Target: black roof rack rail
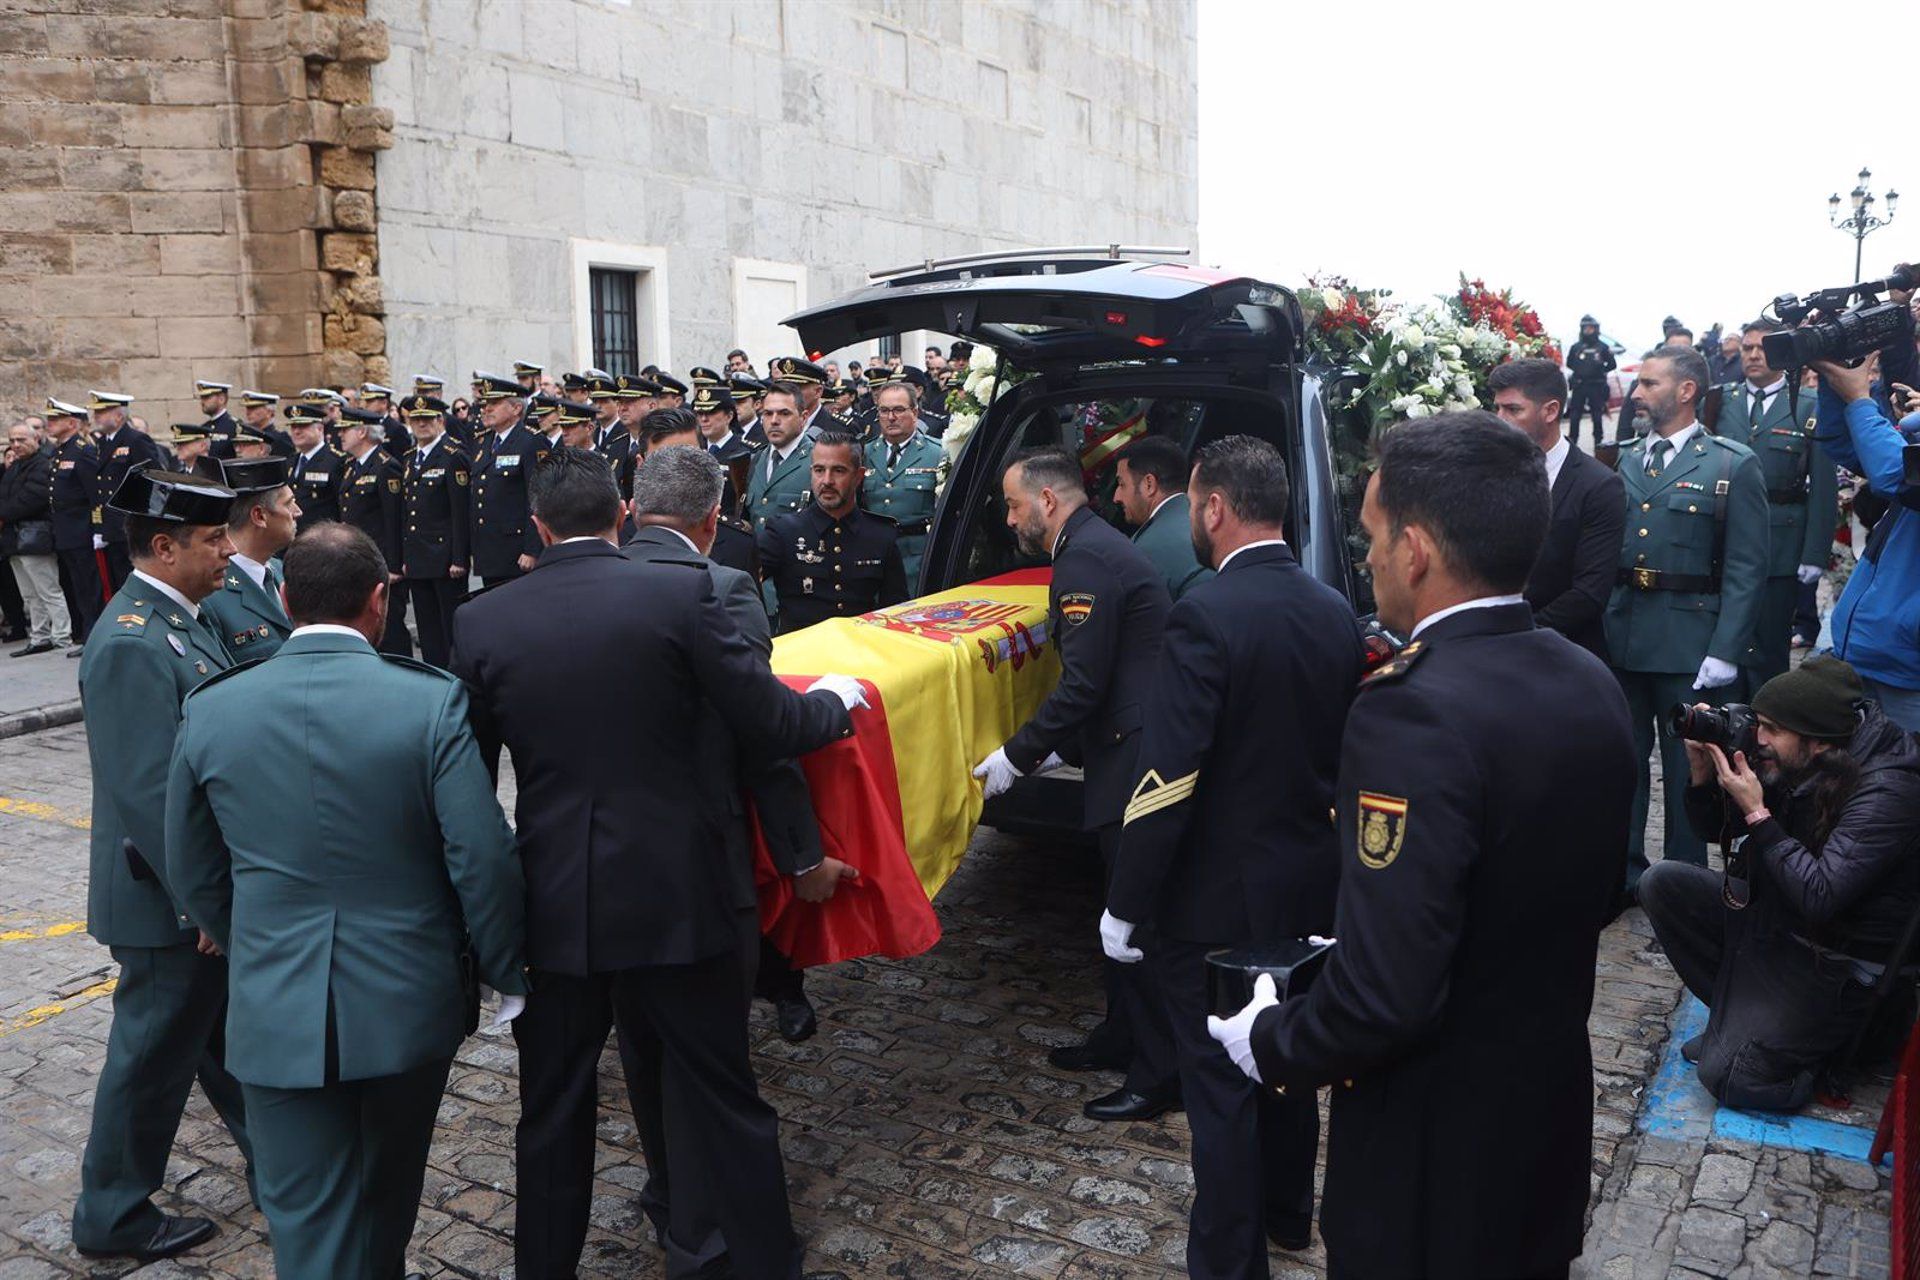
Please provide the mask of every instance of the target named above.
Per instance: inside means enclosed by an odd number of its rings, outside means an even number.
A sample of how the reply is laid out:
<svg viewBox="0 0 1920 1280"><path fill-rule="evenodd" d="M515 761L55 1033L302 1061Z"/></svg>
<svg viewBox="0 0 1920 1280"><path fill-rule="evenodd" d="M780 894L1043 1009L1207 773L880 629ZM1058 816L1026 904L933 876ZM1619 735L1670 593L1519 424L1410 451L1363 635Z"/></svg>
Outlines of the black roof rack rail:
<svg viewBox="0 0 1920 1280"><path fill-rule="evenodd" d="M869 273L868 280L876 283L893 277L935 271L978 263L1003 261L1010 259L1042 259L1104 257L1116 260L1135 257L1155 258L1190 257L1193 251L1188 247L1125 246L1118 243L1103 245L1054 247L988 252L937 259L930 258L915 264Z"/></svg>

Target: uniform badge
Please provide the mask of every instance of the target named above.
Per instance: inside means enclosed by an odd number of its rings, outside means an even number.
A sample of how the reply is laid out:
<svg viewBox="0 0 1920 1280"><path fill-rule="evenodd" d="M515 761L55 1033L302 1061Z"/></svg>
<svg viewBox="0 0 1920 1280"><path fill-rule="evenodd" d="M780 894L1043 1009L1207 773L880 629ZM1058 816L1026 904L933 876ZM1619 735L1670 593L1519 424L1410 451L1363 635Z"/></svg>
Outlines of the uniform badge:
<svg viewBox="0 0 1920 1280"><path fill-rule="evenodd" d="M270 631L267 624L261 624L257 629L257 633L260 638L268 638Z"/></svg>
<svg viewBox="0 0 1920 1280"><path fill-rule="evenodd" d="M133 625L144 626L147 618L138 614L122 614L115 620L122 625Z"/></svg>
<svg viewBox="0 0 1920 1280"><path fill-rule="evenodd" d="M178 635L169 632L166 637L169 645L177 655L184 658L186 654L185 646Z"/></svg>
<svg viewBox="0 0 1920 1280"><path fill-rule="evenodd" d="M194 664L194 668L197 674L203 675L207 675L207 668L204 661L196 660Z"/></svg>
<svg viewBox="0 0 1920 1280"><path fill-rule="evenodd" d="M455 471L454 477L457 484L463 487L467 486L469 482L469 477L467 472L463 471Z"/></svg>
<svg viewBox="0 0 1920 1280"><path fill-rule="evenodd" d="M1409 802L1402 798L1364 791L1358 793L1358 818L1357 851L1360 862L1367 868L1377 870L1386 868L1396 859L1401 849L1408 820Z"/></svg>
<svg viewBox="0 0 1920 1280"><path fill-rule="evenodd" d="M808 595L812 594L814 590L814 581L810 576L802 579L802 593Z"/></svg>
<svg viewBox="0 0 1920 1280"><path fill-rule="evenodd" d="M1070 626L1077 626L1085 622L1092 612L1095 602L1095 596L1090 593L1068 593L1060 596L1060 609L1064 620Z"/></svg>
<svg viewBox="0 0 1920 1280"><path fill-rule="evenodd" d="M396 494L400 493L401 485L399 478L391 478L387 481L389 492Z"/></svg>

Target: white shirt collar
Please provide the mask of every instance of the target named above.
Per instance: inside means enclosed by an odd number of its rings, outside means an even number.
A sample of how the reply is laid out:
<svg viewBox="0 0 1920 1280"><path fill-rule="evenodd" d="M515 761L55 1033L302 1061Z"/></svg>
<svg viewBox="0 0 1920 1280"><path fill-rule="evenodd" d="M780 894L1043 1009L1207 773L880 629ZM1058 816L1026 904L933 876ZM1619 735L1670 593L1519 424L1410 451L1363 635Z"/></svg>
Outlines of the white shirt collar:
<svg viewBox="0 0 1920 1280"><path fill-rule="evenodd" d="M187 612L189 616L197 619L199 615L199 607L170 585L134 567L131 572L133 577L137 577Z"/></svg>
<svg viewBox="0 0 1920 1280"><path fill-rule="evenodd" d="M293 629L289 636L289 640L308 635L342 635L352 637L360 641L363 645L367 643L365 637L358 631L351 627L340 624L328 623L304 624Z"/></svg>
<svg viewBox="0 0 1920 1280"><path fill-rule="evenodd" d="M1686 444L1701 428L1699 423L1695 420L1670 437L1665 437L1672 445L1671 457L1677 458ZM1656 432L1648 437L1646 447L1649 454L1662 437Z"/></svg>
<svg viewBox="0 0 1920 1280"><path fill-rule="evenodd" d="M1471 599L1440 610L1422 619L1413 630L1410 639L1417 638L1422 632L1438 622L1452 615L1470 610L1525 603L1524 598L1520 593Z"/></svg>
<svg viewBox="0 0 1920 1280"><path fill-rule="evenodd" d="M1746 383L1746 388L1749 394L1757 397L1763 401L1770 399L1784 389L1786 382L1786 377L1783 373L1772 383L1764 387L1757 387L1750 379Z"/></svg>
<svg viewBox="0 0 1920 1280"><path fill-rule="evenodd" d="M697 554L702 554L697 546L683 532L668 525L655 525L647 527L660 529L671 534L683 542L691 550Z"/></svg>
<svg viewBox="0 0 1920 1280"><path fill-rule="evenodd" d="M1229 553L1216 568L1216 573L1224 571L1234 558L1243 552L1256 548L1272 546L1286 546L1284 539L1265 539L1248 543Z"/></svg>
<svg viewBox="0 0 1920 1280"><path fill-rule="evenodd" d="M708 441L707 445L709 449L721 449L725 447L735 439L737 433L730 429L727 434L717 441Z"/></svg>
<svg viewBox="0 0 1920 1280"><path fill-rule="evenodd" d="M230 558L230 563L240 568L252 580L255 585L263 590L266 570L266 565L235 551Z"/></svg>
<svg viewBox="0 0 1920 1280"><path fill-rule="evenodd" d="M312 449L301 454L300 457L303 462L309 462L326 447L324 440Z"/></svg>
<svg viewBox="0 0 1920 1280"><path fill-rule="evenodd" d="M591 541L606 541L598 535L576 535L561 540L554 545L564 545L572 543Z"/></svg>
<svg viewBox="0 0 1920 1280"><path fill-rule="evenodd" d="M356 464L362 464L366 461L367 457L376 452L381 446L376 443L370 443L364 452L354 456L354 460Z"/></svg>
<svg viewBox="0 0 1920 1280"><path fill-rule="evenodd" d="M444 431L429 443L421 446L416 446L421 461L424 462L426 458L440 442L447 437Z"/></svg>
<svg viewBox="0 0 1920 1280"><path fill-rule="evenodd" d="M1570 441L1566 435L1562 434L1556 443L1546 451L1544 457L1549 490L1553 488L1571 448Z"/></svg>
<svg viewBox="0 0 1920 1280"><path fill-rule="evenodd" d="M1155 506L1146 523L1149 524L1156 518L1162 508L1177 498L1184 496L1184 494L1177 493L1171 494L1164 498Z"/></svg>

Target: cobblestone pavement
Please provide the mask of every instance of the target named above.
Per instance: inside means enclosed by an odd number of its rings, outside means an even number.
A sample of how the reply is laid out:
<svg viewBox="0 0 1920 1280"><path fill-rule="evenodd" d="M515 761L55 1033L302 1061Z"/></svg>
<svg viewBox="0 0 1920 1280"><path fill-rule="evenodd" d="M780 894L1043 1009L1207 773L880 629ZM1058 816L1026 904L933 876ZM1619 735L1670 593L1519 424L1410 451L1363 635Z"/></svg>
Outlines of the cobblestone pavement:
<svg viewBox="0 0 1920 1280"><path fill-rule="evenodd" d="M947 939L916 960L848 963L810 977L822 1032L798 1047L777 1038L764 1005L755 1010L756 1068L779 1112L797 1226L807 1238L810 1276L1056 1276L1077 1279L1179 1275L1190 1189L1184 1121L1106 1127L1082 1119L1079 1104L1114 1082L1050 1070L1044 1050L1074 1039L1099 1016L1091 858L986 831L938 903ZM1886 1275L1886 1182L1861 1163L1740 1143L1659 1139L1636 1131L1643 1095L1665 1045L1681 990L1635 911L1604 936L1592 1031L1597 1068L1592 1227L1579 1275ZM89 782L83 728L73 725L0 742L0 1279L134 1272L130 1264L89 1266L71 1250L67 1225L108 1018L111 961L83 932ZM511 1275L512 1138L518 1103L512 1040L494 1033L467 1041L442 1108L411 1258L431 1275ZM137 1270L142 1277L271 1275L263 1220L248 1204L235 1150L196 1090L161 1199L166 1208L211 1215L221 1227L215 1243L182 1259ZM645 1175L612 1052L602 1059L599 1168L586 1274L655 1277L663 1270L635 1198ZM1271 1258L1276 1277L1321 1275L1317 1250Z"/></svg>

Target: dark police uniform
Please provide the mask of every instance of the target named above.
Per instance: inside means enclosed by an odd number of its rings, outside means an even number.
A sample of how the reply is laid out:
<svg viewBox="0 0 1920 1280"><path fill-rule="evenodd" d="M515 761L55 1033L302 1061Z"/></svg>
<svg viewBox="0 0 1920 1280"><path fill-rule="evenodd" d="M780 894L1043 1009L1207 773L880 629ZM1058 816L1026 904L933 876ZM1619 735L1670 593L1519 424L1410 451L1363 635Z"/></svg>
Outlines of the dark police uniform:
<svg viewBox="0 0 1920 1280"><path fill-rule="evenodd" d="M403 466L377 445L361 460L344 458L340 520L364 531L380 547L390 574L400 575L403 565L402 534L404 529ZM405 603L397 583L391 589L386 630L378 649L384 653L412 656L412 643L405 626Z"/></svg>
<svg viewBox="0 0 1920 1280"><path fill-rule="evenodd" d="M316 522L340 520L344 485L344 456L324 442L310 455L295 456L292 478L295 499L302 511L296 521L297 529L302 532Z"/></svg>
<svg viewBox="0 0 1920 1280"><path fill-rule="evenodd" d="M534 467L550 452L545 439L518 423L502 436L487 430L475 444L476 454L471 473L472 501L471 546L474 572L489 583L510 580L524 573L517 563L520 555L539 556L542 545L530 514L529 481Z"/></svg>
<svg viewBox="0 0 1920 1280"><path fill-rule="evenodd" d="M1582 322L1582 335L1567 351L1569 394L1569 440L1577 446L1583 417L1592 416L1594 444L1600 444L1604 429L1604 415L1609 399L1607 374L1615 369L1617 363L1611 347L1599 337L1598 325L1587 316ZM1590 339L1585 332L1590 325L1594 330Z"/></svg>
<svg viewBox="0 0 1920 1280"><path fill-rule="evenodd" d="M206 419L204 426L209 438L208 454L217 458L234 457L233 442L236 423L230 412L224 407L220 412Z"/></svg>
<svg viewBox="0 0 1920 1280"><path fill-rule="evenodd" d="M779 632L788 633L832 617L852 617L908 599L908 589L893 522L854 507L837 521L815 504L802 511L770 520L758 534L758 552L767 585L773 592Z"/></svg>
<svg viewBox="0 0 1920 1280"><path fill-rule="evenodd" d="M51 516L62 587L74 620L73 641L82 644L102 612L104 597L92 537L102 529L98 490L98 453L87 437L84 410L50 399L46 407L47 417L64 416L79 419L80 429L55 448L50 481Z"/></svg>
<svg viewBox="0 0 1920 1280"><path fill-rule="evenodd" d="M1122 818L1138 776L1136 765L1143 708L1157 666L1171 600L1159 573L1130 540L1085 505L1068 516L1054 549L1047 633L1060 654L1064 674L1037 712L1003 746L1009 762L1024 774L1031 774L1053 751L1084 768L1082 827L1097 834L1109 876L1119 849ZM1108 1006L1107 1022L1088 1037L1087 1046L1109 1061L1127 1062L1127 1090L1145 1096L1166 1096L1178 1088L1173 1046L1158 982L1148 967L1104 961Z"/></svg>
<svg viewBox="0 0 1920 1280"><path fill-rule="evenodd" d="M468 591L464 577L453 577L449 570L469 566L469 507L470 464L468 455L445 433L427 450L416 448L407 457L403 477L402 586L413 607L423 660L444 668L449 661L452 611ZM423 409L440 403L432 397L409 397L409 416L420 416Z"/></svg>
<svg viewBox="0 0 1920 1280"><path fill-rule="evenodd" d="M1263 1084L1292 1093L1333 1085L1321 1220L1331 1276L1420 1277L1445 1280L1562 1275L1581 1250L1591 1173L1593 1080L1588 1029L1599 934L1610 914L1633 784L1633 743L1620 690L1599 660L1556 633L1534 627L1525 603L1467 608L1431 622L1401 656L1363 682L1343 734L1336 807L1340 876L1332 952L1306 993L1259 1013L1250 1042Z"/></svg>
<svg viewBox="0 0 1920 1280"><path fill-rule="evenodd" d="M1309 1236L1319 1129L1316 1096L1308 1089L1281 1095L1254 1087L1205 1028L1209 1003L1206 954L1215 947L1266 947L1331 930L1340 864L1336 837L1326 818L1334 800L1342 731L1361 669L1362 644L1351 606L1343 596L1303 571L1285 544L1244 547L1172 608L1142 733L1135 786L1107 899L1110 912L1155 934L1146 964L1156 965L1169 1012L1192 1148L1195 1188L1187 1245L1188 1275L1205 1280L1258 1274L1267 1254L1267 1231L1289 1241ZM1287 767L1274 769L1274 726L1287 726Z"/></svg>
<svg viewBox="0 0 1920 1280"><path fill-rule="evenodd" d="M100 533L104 540L110 589L117 590L125 581L132 568L126 542L125 515L106 505L128 473L143 466L160 466L162 455L157 444L124 420L116 432L98 439L99 468L97 475L95 505L102 508ZM89 404L90 409L130 406L131 398L93 392Z"/></svg>

